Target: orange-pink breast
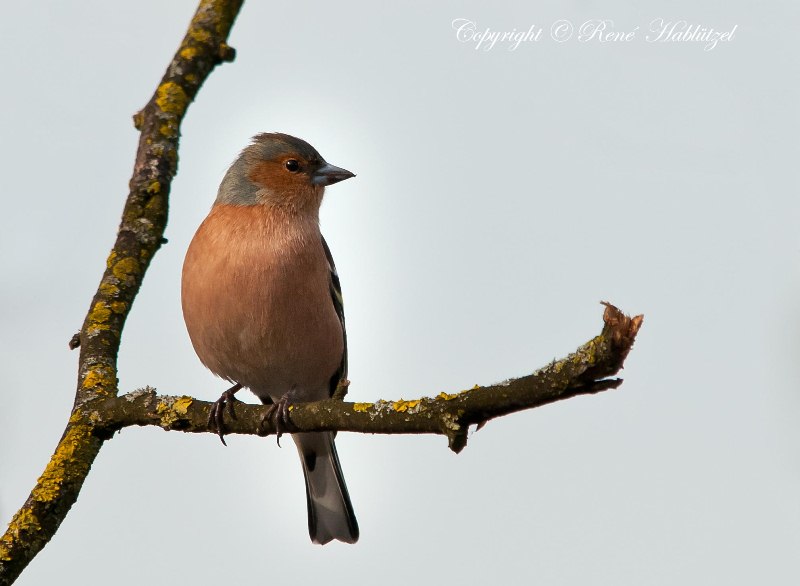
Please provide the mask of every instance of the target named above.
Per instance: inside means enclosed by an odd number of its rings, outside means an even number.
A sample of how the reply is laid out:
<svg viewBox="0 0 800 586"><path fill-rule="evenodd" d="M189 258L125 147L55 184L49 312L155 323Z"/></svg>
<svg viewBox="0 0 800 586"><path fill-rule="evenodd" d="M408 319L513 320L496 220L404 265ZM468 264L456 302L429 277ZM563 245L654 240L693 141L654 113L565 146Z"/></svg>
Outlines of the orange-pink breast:
<svg viewBox="0 0 800 586"><path fill-rule="evenodd" d="M185 321L193 345L201 361L215 374L248 387L261 397L270 396L275 400L294 387L300 400L314 400L327 397L329 381L339 367L343 351L342 328L330 297L329 272L316 217L291 215L260 205L250 206L216 205L199 228L188 249L182 274L182 304Z"/></svg>

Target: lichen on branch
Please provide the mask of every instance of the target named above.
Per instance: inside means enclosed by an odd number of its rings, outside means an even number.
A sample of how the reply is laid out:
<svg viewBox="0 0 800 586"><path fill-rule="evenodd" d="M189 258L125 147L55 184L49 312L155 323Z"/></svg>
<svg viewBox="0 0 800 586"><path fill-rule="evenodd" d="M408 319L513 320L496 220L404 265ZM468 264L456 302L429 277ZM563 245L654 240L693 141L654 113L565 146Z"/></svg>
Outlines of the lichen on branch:
<svg viewBox="0 0 800 586"><path fill-rule="evenodd" d="M216 65L233 59L234 51L227 44L227 38L244 0L202 0L177 51L152 97L144 109L134 116L134 123L141 132L133 173L115 244L108 257L105 270L81 329L69 342L70 349L80 348L77 386L73 410L63 435L50 461L24 505L17 512L0 540L0 586L11 584L54 534L75 501L94 460L107 436L92 404L117 397L117 355L124 325L150 262L162 243L167 217L170 185L177 170L180 123L201 86Z"/></svg>
<svg viewBox="0 0 800 586"><path fill-rule="evenodd" d="M322 431L344 431L379 434L437 434L446 436L451 449L459 453L466 444L469 425L482 425L494 418L579 395L595 393L619 387L623 380L612 377L621 369L643 320L642 315L630 318L606 302L603 331L563 359L555 361L526 376L507 380L493 385L477 386L466 390L409 400L379 400L373 403L351 403L334 399L293 405L289 410L291 422L299 432ZM131 425L156 425L168 430L201 433L215 431L208 428L209 410L213 404L188 397L159 396L153 388L148 387L104 402L93 415L109 433ZM235 418L226 417L226 432L234 434L267 435L276 431L267 415L270 407L235 401Z"/></svg>

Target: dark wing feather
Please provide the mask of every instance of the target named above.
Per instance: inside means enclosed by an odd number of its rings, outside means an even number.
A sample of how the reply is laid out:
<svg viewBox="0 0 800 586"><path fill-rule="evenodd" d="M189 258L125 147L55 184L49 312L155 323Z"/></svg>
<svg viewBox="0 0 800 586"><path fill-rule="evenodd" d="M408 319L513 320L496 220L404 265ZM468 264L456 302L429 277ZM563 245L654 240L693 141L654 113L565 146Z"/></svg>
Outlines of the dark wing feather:
<svg viewBox="0 0 800 586"><path fill-rule="evenodd" d="M324 238L325 237L321 237L322 244L327 258L330 270L330 291L333 304L341 324L344 346L342 361L339 368L330 380L330 393L333 394L337 387L339 382L347 378L348 360L347 339L341 287L339 278L331 252Z"/></svg>

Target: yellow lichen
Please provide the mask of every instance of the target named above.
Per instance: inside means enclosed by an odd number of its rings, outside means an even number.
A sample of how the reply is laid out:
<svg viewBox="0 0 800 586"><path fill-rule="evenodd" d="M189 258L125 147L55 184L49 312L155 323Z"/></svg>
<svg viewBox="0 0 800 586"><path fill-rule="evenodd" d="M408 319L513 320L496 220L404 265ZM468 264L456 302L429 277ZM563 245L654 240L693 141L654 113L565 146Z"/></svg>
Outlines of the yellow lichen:
<svg viewBox="0 0 800 586"><path fill-rule="evenodd" d="M0 539L0 561L11 561L10 550L8 546L23 533L31 534L41 530L40 524L33 512L27 505L17 512L12 520L9 524L7 533Z"/></svg>
<svg viewBox="0 0 800 586"><path fill-rule="evenodd" d="M437 395L437 399L447 400L445 401L451 400L457 398L458 394L451 394L443 392L441 392Z"/></svg>
<svg viewBox="0 0 800 586"><path fill-rule="evenodd" d="M187 60L191 60L200 52L197 48L192 46L188 46L181 49L180 54L181 57Z"/></svg>
<svg viewBox="0 0 800 586"><path fill-rule="evenodd" d="M365 412L369 410L374 405L371 403L355 403L353 406L353 410L357 412Z"/></svg>
<svg viewBox="0 0 800 586"><path fill-rule="evenodd" d="M54 500L60 495L62 487L68 475L73 476L84 476L88 470L89 464L78 459L78 452L82 446L86 444L91 435L91 429L89 425L83 424L72 424L68 429L31 494L32 499L39 502L50 502Z"/></svg>
<svg viewBox="0 0 800 586"><path fill-rule="evenodd" d="M145 210L149 215L160 213L163 209L163 205L164 199L159 197L151 197L145 206Z"/></svg>
<svg viewBox="0 0 800 586"><path fill-rule="evenodd" d="M108 321L111 315L111 309L102 301L98 301L91 309L87 318L87 333L92 334L96 334L104 330L109 330L110 328Z"/></svg>
<svg viewBox="0 0 800 586"><path fill-rule="evenodd" d="M416 407L420 404L420 400L414 400L408 401L402 400L395 401L392 406L395 411L401 412L405 412Z"/></svg>
<svg viewBox="0 0 800 586"><path fill-rule="evenodd" d="M157 194L161 191L161 186L160 181L156 180L153 180L145 189L146 192L152 194Z"/></svg>
<svg viewBox="0 0 800 586"><path fill-rule="evenodd" d="M188 412L188 410L193 401L192 397L185 396L177 398L173 405L173 409L180 415L185 416Z"/></svg>
<svg viewBox="0 0 800 586"><path fill-rule="evenodd" d="M24 507L19 510L9 525L9 532L15 534L15 537L18 537L20 532L25 531L30 531L31 529L38 530L39 526L38 520L32 511L27 507Z"/></svg>
<svg viewBox="0 0 800 586"><path fill-rule="evenodd" d="M157 88L156 103L163 112L173 114L182 114L185 110L189 101L188 97L181 86L174 82L164 82Z"/></svg>
<svg viewBox="0 0 800 586"><path fill-rule="evenodd" d="M88 371L83 380L81 387L85 390L93 389L98 392L102 392L106 393L113 392L116 386L116 377L114 371L111 367L106 367L98 366Z"/></svg>
<svg viewBox="0 0 800 586"><path fill-rule="evenodd" d="M102 281L100 285L99 289L102 294L109 297L115 297L119 292L119 288L114 284L106 281Z"/></svg>
<svg viewBox="0 0 800 586"><path fill-rule="evenodd" d="M204 29L192 27L189 31L189 36L194 40L198 42L204 42L208 41L211 37L211 33Z"/></svg>
<svg viewBox="0 0 800 586"><path fill-rule="evenodd" d="M192 397L183 396L176 398L169 398L158 403L156 407L156 411L161 417L160 422L162 427L169 428L173 426L179 419L187 414L189 407L193 401Z"/></svg>
<svg viewBox="0 0 800 586"><path fill-rule="evenodd" d="M125 280L130 276L139 272L139 264L137 260L131 257L125 257L114 263L112 267L112 272L117 279L121 280Z"/></svg>
<svg viewBox="0 0 800 586"><path fill-rule="evenodd" d="M121 314L125 312L128 306L127 303L120 301L115 301L110 304L110 308L114 313Z"/></svg>
<svg viewBox="0 0 800 586"><path fill-rule="evenodd" d="M160 134L166 138L176 138L178 135L178 129L177 125L174 120L167 120L162 124L160 125L159 130Z"/></svg>
<svg viewBox="0 0 800 586"><path fill-rule="evenodd" d="M583 353L577 353L579 354L583 354L583 356L576 355L576 364L583 362L590 365L594 365L597 360L597 353L601 346L604 340L603 336L597 336L585 345Z"/></svg>

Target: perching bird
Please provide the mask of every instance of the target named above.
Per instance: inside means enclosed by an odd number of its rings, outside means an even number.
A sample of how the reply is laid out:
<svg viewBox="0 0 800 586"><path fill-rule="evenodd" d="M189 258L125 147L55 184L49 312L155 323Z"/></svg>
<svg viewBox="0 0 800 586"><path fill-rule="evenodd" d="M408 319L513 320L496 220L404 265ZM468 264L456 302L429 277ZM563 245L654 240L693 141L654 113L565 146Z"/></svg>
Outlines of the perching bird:
<svg viewBox="0 0 800 586"><path fill-rule="evenodd" d="M263 403L280 405L285 416L287 403L326 400L347 376L347 345L339 281L330 251L319 229L319 211L326 186L355 176L350 171L328 164L311 145L300 139L279 132L256 135L227 171L212 209L191 242L183 265L182 284L183 314L191 341L201 362L215 374L236 384L218 400L211 421L221 433L223 407L240 387L248 387ZM306 484L309 532L313 542L323 544L335 539L354 544L360 534L336 452L333 432L292 434L302 461Z"/></svg>

